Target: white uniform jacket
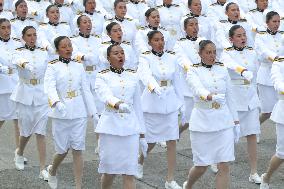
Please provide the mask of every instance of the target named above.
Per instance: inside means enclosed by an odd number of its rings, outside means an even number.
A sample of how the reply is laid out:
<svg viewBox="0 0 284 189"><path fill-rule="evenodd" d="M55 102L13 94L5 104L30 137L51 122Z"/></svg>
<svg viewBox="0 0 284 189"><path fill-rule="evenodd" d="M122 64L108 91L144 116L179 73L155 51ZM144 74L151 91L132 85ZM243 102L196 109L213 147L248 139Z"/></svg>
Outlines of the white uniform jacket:
<svg viewBox="0 0 284 189"><path fill-rule="evenodd" d="M260 62L260 65L257 76L257 83L268 86L273 86L271 79L271 67L275 57L279 56L284 53L284 32L282 31L277 32L275 35L271 35L266 31L261 31L259 32L258 32L255 38L255 49L258 55L258 58Z"/></svg>
<svg viewBox="0 0 284 189"><path fill-rule="evenodd" d="M227 18L226 14L225 13L225 7L220 4L216 2L216 3L211 4L208 9L207 11L207 15L212 21L217 22L220 20L226 20Z"/></svg>
<svg viewBox="0 0 284 189"><path fill-rule="evenodd" d="M11 11L3 10L4 11L0 12L0 18L5 18L9 20L10 20L14 17Z"/></svg>
<svg viewBox="0 0 284 189"><path fill-rule="evenodd" d="M73 54L75 55L76 59L81 60L82 56L84 56L84 60L83 63L87 78L91 85L91 89L95 90L95 81L97 73L102 70L104 66L100 63L99 55L99 50L101 43L101 39L99 36L95 36L91 35L87 37L84 37L80 35L75 36L71 37L72 44L74 48L74 52Z"/></svg>
<svg viewBox="0 0 284 189"><path fill-rule="evenodd" d="M47 60L48 56L47 51L43 48L37 47L33 50L29 50L29 49L25 47L17 48L16 52L13 56L13 61L12 59L13 64L17 65L19 78L19 81L13 92L11 96L11 100L18 102L25 105L32 105L32 104L36 106L46 104L48 103L46 94L44 94L44 75L46 70L47 64ZM30 64L34 67L34 71L32 72L23 67L23 63Z"/></svg>
<svg viewBox="0 0 284 189"><path fill-rule="evenodd" d="M256 81L257 69L257 55L253 48L249 47L246 47L242 50L237 50L233 47L224 49L220 61L225 63L224 64L228 69L228 70L233 88L233 99L235 103L237 111L247 111L255 109L260 107L260 102L257 93ZM247 80L240 74L245 70L251 71L253 74L253 78L251 82Z"/></svg>
<svg viewBox="0 0 284 189"><path fill-rule="evenodd" d="M143 26L147 25L146 24L145 13L149 8L149 6L144 2L139 2L135 3L131 2L128 2L127 5L127 11L126 15L131 18L138 20L140 25Z"/></svg>
<svg viewBox="0 0 284 189"><path fill-rule="evenodd" d="M250 24L251 26L252 24L253 29L259 31L265 30L267 26L266 25L265 17L263 13L263 12L260 11L256 8L251 10L246 14L246 18Z"/></svg>
<svg viewBox="0 0 284 189"><path fill-rule="evenodd" d="M64 63L58 59L49 62L47 69L44 80L45 82L45 91L48 96L48 101L51 108L52 106L52 110L49 116L53 118L64 119L71 119L82 118L94 115L96 111L94 100L87 81L85 72L82 64L72 60L68 64ZM57 109L55 103L61 101L66 107L67 114L63 117Z"/></svg>
<svg viewBox="0 0 284 189"><path fill-rule="evenodd" d="M176 53L178 63L181 67L183 80L183 90L184 96L191 97L193 96L192 92L186 80L187 73L192 65L201 62L200 57L198 54L199 43L202 39L203 38L198 38L194 41L191 37L190 39L184 38L182 38L176 42L174 50Z"/></svg>
<svg viewBox="0 0 284 189"><path fill-rule="evenodd" d="M11 34L13 37L20 38L21 40L22 36L22 31L24 28L24 27L28 26L32 26L36 29L38 28L38 24L37 23L33 18L28 17L23 20L22 20L19 18L14 18L10 20L12 29L12 34Z"/></svg>
<svg viewBox="0 0 284 189"><path fill-rule="evenodd" d="M110 71L110 68L102 71L97 74L96 85L96 92L99 98L105 105L105 109L102 114L100 118L97 126L95 132L113 135L123 136L127 136L136 134L145 133L145 128L143 114L141 107L141 95L140 91L139 80L135 71L126 69L121 74ZM130 113L124 113L119 111L114 108L115 104L121 102L128 104L131 110Z"/></svg>
<svg viewBox="0 0 284 189"><path fill-rule="evenodd" d="M272 66L271 72L271 76L273 83L274 87L276 90L279 96L278 97L278 101L274 107L273 112L272 110L271 120L272 120L277 123L284 124L284 118L283 114L284 108L284 63L284 57L281 57L275 61L274 62Z"/></svg>
<svg viewBox="0 0 284 189"><path fill-rule="evenodd" d="M147 26L143 27L139 27L139 29L136 35L135 42L135 49L137 53L138 54L151 50L151 49L148 43L148 39L147 34L151 31L153 31L153 29L152 29ZM163 49L172 51L175 43L175 41L171 36L168 31L164 28L159 26L157 29L159 31L163 34L165 43L165 48Z"/></svg>
<svg viewBox="0 0 284 189"><path fill-rule="evenodd" d="M240 8L245 14L249 12L250 10L255 9L256 9L257 5L256 6L255 0L234 0L234 2L236 2ZM276 0L272 0L274 1Z"/></svg>
<svg viewBox="0 0 284 189"><path fill-rule="evenodd" d="M191 131L206 132L212 132L230 128L234 126L234 121L238 121L238 116L233 99L233 94L232 87L229 74L225 66L221 63L215 63L211 68L207 68L203 66L200 62L199 64L194 64L188 73L187 80L193 92L194 98L194 106L189 123ZM222 105L216 102L212 101L207 101L206 99L209 94L215 94L213 93L221 94L225 94L226 102ZM212 128L210 123L214 123L216 127Z"/></svg>
<svg viewBox="0 0 284 189"><path fill-rule="evenodd" d="M44 21L44 17L46 14L46 8L50 5L52 4L48 1L50 0L40 0L42 1L29 0L25 1L27 2L28 9L29 15L33 17L37 22L42 22Z"/></svg>
<svg viewBox="0 0 284 189"><path fill-rule="evenodd" d="M183 93L182 88L182 81L180 73L180 68L177 61L177 57L171 52L165 52L161 57L154 55L152 52L148 51L139 56L139 60L138 71L139 77L145 87L142 96L142 106L143 112L151 113L168 114L176 111L183 105L184 101ZM159 87L162 89L163 97L161 98L155 94L154 89Z"/></svg>
<svg viewBox="0 0 284 189"><path fill-rule="evenodd" d="M8 66L9 70L9 72L6 76L6 74L0 74L0 94L3 94L12 93L12 92L16 85L18 81L18 77L17 68L12 62L12 56L14 52L15 54L15 49L16 49L22 46L22 44L19 39L13 38L6 42L1 40L0 41L0 52L2 61L2 66Z"/></svg>

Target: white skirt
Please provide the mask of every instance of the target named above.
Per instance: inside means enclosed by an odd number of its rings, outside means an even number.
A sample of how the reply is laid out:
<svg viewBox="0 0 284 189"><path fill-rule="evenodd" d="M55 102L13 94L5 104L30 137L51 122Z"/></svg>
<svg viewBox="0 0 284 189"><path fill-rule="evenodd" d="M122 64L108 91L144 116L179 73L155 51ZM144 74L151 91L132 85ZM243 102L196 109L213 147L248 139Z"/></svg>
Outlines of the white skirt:
<svg viewBox="0 0 284 189"><path fill-rule="evenodd" d="M260 129L259 114L259 110L260 109L256 108L255 109L247 111L238 111L238 115L240 123L241 137L250 135L255 134L260 134Z"/></svg>
<svg viewBox="0 0 284 189"><path fill-rule="evenodd" d="M167 141L180 139L179 138L178 116L178 111L177 111L167 114L146 113L145 111L144 115L146 130L145 137L147 142L150 143L162 142Z"/></svg>
<svg viewBox="0 0 284 189"><path fill-rule="evenodd" d="M18 118L16 108L16 103L10 99L11 94L0 94L0 121L9 120L17 119Z"/></svg>
<svg viewBox="0 0 284 189"><path fill-rule="evenodd" d="M227 129L215 132L202 132L190 131L190 135L191 145L193 157L193 162L195 166L206 166L218 163L234 161L235 160L234 151L234 135L233 128L228 128L230 129Z"/></svg>
<svg viewBox="0 0 284 189"><path fill-rule="evenodd" d="M100 173L113 174L136 175L138 171L138 166L139 144L139 135L122 136L118 136L106 134L100 134L99 143L99 157L100 161L98 171Z"/></svg>
<svg viewBox="0 0 284 189"><path fill-rule="evenodd" d="M67 119L58 119L52 118L52 132L54 141L55 149L58 154L62 154L67 153L68 149L81 150L85 150L85 140L87 124L87 118Z"/></svg>
<svg viewBox="0 0 284 189"><path fill-rule="evenodd" d="M46 136L46 127L48 119L48 115L49 109L48 104L41 105L37 106L31 105L26 105L19 103L17 103L18 118L18 122L20 130L20 136L28 137L32 135L33 133L42 135Z"/></svg>
<svg viewBox="0 0 284 189"><path fill-rule="evenodd" d="M185 103L185 116L187 123L189 122L190 118L194 105L193 97L185 97L187 96L184 97Z"/></svg>
<svg viewBox="0 0 284 189"><path fill-rule="evenodd" d="M276 123L276 131L277 137L276 152L276 156L281 159L284 159L284 136L283 138L284 134L284 124L282 124Z"/></svg>
<svg viewBox="0 0 284 189"><path fill-rule="evenodd" d="M276 103L278 99L277 93L274 88L273 86L267 86L259 84L258 83L259 100L260 98L261 112L264 113L271 113L273 109L273 108Z"/></svg>

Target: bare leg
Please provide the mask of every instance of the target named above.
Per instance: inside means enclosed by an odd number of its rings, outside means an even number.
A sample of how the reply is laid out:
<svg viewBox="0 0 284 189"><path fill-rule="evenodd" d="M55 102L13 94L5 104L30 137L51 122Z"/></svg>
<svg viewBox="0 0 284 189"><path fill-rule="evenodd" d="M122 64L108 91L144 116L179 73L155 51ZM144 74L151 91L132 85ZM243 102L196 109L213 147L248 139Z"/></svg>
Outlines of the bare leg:
<svg viewBox="0 0 284 189"><path fill-rule="evenodd" d="M277 157L276 156L275 154L274 157L273 155L270 161L269 168L268 166L267 172L264 177L264 179L263 177L264 182L269 183L272 175L279 167L284 161L284 160Z"/></svg>
<svg viewBox="0 0 284 189"><path fill-rule="evenodd" d="M219 163L218 166L218 172L216 176L216 189L228 189L229 187L230 174L228 173L230 172L229 165L228 163Z"/></svg>
<svg viewBox="0 0 284 189"><path fill-rule="evenodd" d="M270 118L271 113L262 113L259 118L260 124L264 123L266 120Z"/></svg>
<svg viewBox="0 0 284 189"><path fill-rule="evenodd" d="M21 156L23 156L24 148L25 150L26 145L28 142L30 138L30 136L28 137L20 136L19 147L18 149L17 147L17 154Z"/></svg>
<svg viewBox="0 0 284 189"><path fill-rule="evenodd" d="M135 183L134 176L124 175L123 176L123 189L134 189L136 188Z"/></svg>
<svg viewBox="0 0 284 189"><path fill-rule="evenodd" d="M156 143L148 143L148 147L147 154L149 154L151 150L155 147ZM143 165L144 161L144 157L142 153L141 153L139 157L139 164Z"/></svg>
<svg viewBox="0 0 284 189"><path fill-rule="evenodd" d="M73 164L74 170L73 168L75 178L76 188L77 189L81 189L82 183L83 168L83 164L82 151L78 150L72 150L73 158Z"/></svg>
<svg viewBox="0 0 284 189"><path fill-rule="evenodd" d="M174 180L174 174L176 166L176 141L174 140L170 140L172 141L167 141L167 156L168 168L167 177L167 181L170 182Z"/></svg>
<svg viewBox="0 0 284 189"><path fill-rule="evenodd" d="M62 154L55 154L53 160L52 166L50 170L49 169L49 174L52 176L56 176L56 173L59 166L64 159L68 153L68 150L66 153Z"/></svg>
<svg viewBox="0 0 284 189"><path fill-rule="evenodd" d="M40 170L41 170L45 169L46 155L46 144L45 137L44 135L36 134L37 145L39 156L40 166Z"/></svg>
<svg viewBox="0 0 284 189"><path fill-rule="evenodd" d="M19 148L19 145L20 141L19 143L20 137L20 132L18 124L18 120L16 119L12 121L14 122L14 127L15 131L14 133L15 137L15 140L16 148Z"/></svg>
<svg viewBox="0 0 284 189"><path fill-rule="evenodd" d="M192 189L193 186L196 181L206 172L207 168L207 166L195 166L193 167L189 170L189 171L187 183L186 189Z"/></svg>
<svg viewBox="0 0 284 189"><path fill-rule="evenodd" d="M256 135L255 134L247 136L247 149L249 157L249 160L251 171L252 176L253 174L257 173L257 146Z"/></svg>
<svg viewBox="0 0 284 189"><path fill-rule="evenodd" d="M113 181L115 177L115 175L107 174L103 174L101 178L101 189L111 189L111 187L113 183Z"/></svg>
<svg viewBox="0 0 284 189"><path fill-rule="evenodd" d="M0 130L1 128L5 121L0 121Z"/></svg>

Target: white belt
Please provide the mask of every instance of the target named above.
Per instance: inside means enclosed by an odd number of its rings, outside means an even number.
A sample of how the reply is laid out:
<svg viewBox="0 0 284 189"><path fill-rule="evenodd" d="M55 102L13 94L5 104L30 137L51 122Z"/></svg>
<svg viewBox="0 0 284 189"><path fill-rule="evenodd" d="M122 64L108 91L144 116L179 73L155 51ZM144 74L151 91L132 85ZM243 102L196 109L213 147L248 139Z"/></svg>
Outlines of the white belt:
<svg viewBox="0 0 284 189"><path fill-rule="evenodd" d="M159 86L162 87L167 87L171 86L172 83L171 80L161 80L163 81L159 81Z"/></svg>
<svg viewBox="0 0 284 189"><path fill-rule="evenodd" d="M221 104L220 104L216 102L206 101L208 102L204 101L206 102L196 102L194 105L195 108L208 109L219 109L221 108Z"/></svg>
<svg viewBox="0 0 284 189"><path fill-rule="evenodd" d="M251 83L251 82L245 79L232 79L231 82L232 84L237 85L250 85Z"/></svg>
<svg viewBox="0 0 284 189"><path fill-rule="evenodd" d="M43 79L28 79L20 78L20 81L23 83L32 85L36 85L43 84Z"/></svg>
<svg viewBox="0 0 284 189"><path fill-rule="evenodd" d="M266 67L271 67L273 65L270 63L261 63L260 67L261 66Z"/></svg>
<svg viewBox="0 0 284 189"><path fill-rule="evenodd" d="M85 71L92 72L92 71L96 70L96 66L94 65L92 66L85 66Z"/></svg>
<svg viewBox="0 0 284 189"><path fill-rule="evenodd" d="M81 95L81 91L79 90L69 90L71 91L67 91L65 95L64 94L65 98L67 98L71 99Z"/></svg>

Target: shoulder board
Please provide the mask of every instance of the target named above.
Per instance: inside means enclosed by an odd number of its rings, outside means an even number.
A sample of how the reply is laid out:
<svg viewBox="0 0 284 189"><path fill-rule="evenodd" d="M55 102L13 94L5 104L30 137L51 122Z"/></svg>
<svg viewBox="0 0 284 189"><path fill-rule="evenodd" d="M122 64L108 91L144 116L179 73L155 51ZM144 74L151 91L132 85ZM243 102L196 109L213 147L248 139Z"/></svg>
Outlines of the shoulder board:
<svg viewBox="0 0 284 189"><path fill-rule="evenodd" d="M227 51L230 51L235 49L233 47L229 47L224 49Z"/></svg>
<svg viewBox="0 0 284 189"><path fill-rule="evenodd" d="M142 53L144 55L151 54L151 51L146 51Z"/></svg>
<svg viewBox="0 0 284 189"><path fill-rule="evenodd" d="M136 70L130 69L128 69L124 70L132 73L136 73Z"/></svg>
<svg viewBox="0 0 284 189"><path fill-rule="evenodd" d="M67 24L68 26L68 23L66 22L60 22L60 24Z"/></svg>
<svg viewBox="0 0 284 189"><path fill-rule="evenodd" d="M34 18L29 17L25 18L29 20L34 20Z"/></svg>
<svg viewBox="0 0 284 189"><path fill-rule="evenodd" d="M247 22L247 20L245 19L241 19L238 21L243 22Z"/></svg>
<svg viewBox="0 0 284 189"><path fill-rule="evenodd" d="M10 20L10 22L14 22L18 19L14 18Z"/></svg>
<svg viewBox="0 0 284 189"><path fill-rule="evenodd" d="M42 26L46 26L47 24L48 23L43 23L43 22L38 25Z"/></svg>
<svg viewBox="0 0 284 189"><path fill-rule="evenodd" d="M131 18L124 18L129 21L133 21L133 19Z"/></svg>
<svg viewBox="0 0 284 189"><path fill-rule="evenodd" d="M48 62L48 64L54 64L59 61L58 59L54 59L54 60Z"/></svg>
<svg viewBox="0 0 284 189"><path fill-rule="evenodd" d="M175 52L173 51L167 51L165 52L173 55L175 55Z"/></svg>
<svg viewBox="0 0 284 189"><path fill-rule="evenodd" d="M229 21L227 20L220 20L221 23L227 23Z"/></svg>
<svg viewBox="0 0 284 189"><path fill-rule="evenodd" d="M91 36L98 38L102 38L100 36L95 34L91 34Z"/></svg>
<svg viewBox="0 0 284 189"><path fill-rule="evenodd" d="M21 51L25 49L25 47L19 47L21 48L16 48L17 51Z"/></svg>
<svg viewBox="0 0 284 189"><path fill-rule="evenodd" d="M75 59L71 59L71 61L79 63L83 63L80 61Z"/></svg>
<svg viewBox="0 0 284 189"><path fill-rule="evenodd" d="M195 64L191 65L194 67L199 67L203 65L200 63Z"/></svg>
<svg viewBox="0 0 284 189"><path fill-rule="evenodd" d="M246 48L244 49L253 50L253 47L251 47L247 46L248 47L244 47Z"/></svg>
<svg viewBox="0 0 284 189"><path fill-rule="evenodd" d="M108 44L110 45L112 43L109 41L105 41L107 42L104 42L100 43L105 45Z"/></svg>
<svg viewBox="0 0 284 189"><path fill-rule="evenodd" d="M69 38L75 38L79 36L80 35L74 35Z"/></svg>
<svg viewBox="0 0 284 189"><path fill-rule="evenodd" d="M172 4L172 6L176 7L180 7L179 6L178 4Z"/></svg>
<svg viewBox="0 0 284 189"><path fill-rule="evenodd" d="M99 73L103 74L109 72L110 70L111 69L106 69L99 72Z"/></svg>
<svg viewBox="0 0 284 189"><path fill-rule="evenodd" d="M210 5L211 6L215 6L219 4L217 2Z"/></svg>
<svg viewBox="0 0 284 189"><path fill-rule="evenodd" d="M124 44L130 45L130 42L126 41L122 41L123 45Z"/></svg>
<svg viewBox="0 0 284 189"><path fill-rule="evenodd" d="M13 40L16 41L20 42L22 41L18 38L16 38L12 37Z"/></svg>
<svg viewBox="0 0 284 189"><path fill-rule="evenodd" d="M166 28L159 26L159 29L167 31L166 30Z"/></svg>
<svg viewBox="0 0 284 189"><path fill-rule="evenodd" d="M279 62L283 62L284 61L284 57L281 57L276 59L273 61Z"/></svg>
<svg viewBox="0 0 284 189"><path fill-rule="evenodd" d="M101 13L101 11L99 11L95 10L96 13Z"/></svg>
<svg viewBox="0 0 284 189"><path fill-rule="evenodd" d="M73 0L70 5L70 3L66 3L61 6L63 6L67 7L71 6L72 3L73 5Z"/></svg>
<svg viewBox="0 0 284 189"><path fill-rule="evenodd" d="M215 62L215 65L224 66L224 64L220 62Z"/></svg>
<svg viewBox="0 0 284 189"><path fill-rule="evenodd" d="M257 31L258 34L266 34L268 32L266 31Z"/></svg>
<svg viewBox="0 0 284 189"><path fill-rule="evenodd" d="M46 51L48 49L40 47L37 47L35 48L43 51Z"/></svg>
<svg viewBox="0 0 284 189"><path fill-rule="evenodd" d="M77 14L78 15L82 15L84 13L81 11L77 11L76 15Z"/></svg>
<svg viewBox="0 0 284 189"><path fill-rule="evenodd" d="M280 34L284 34L284 31L279 31Z"/></svg>
<svg viewBox="0 0 284 189"><path fill-rule="evenodd" d="M106 21L113 21L115 19L113 18L107 18L105 15L104 17Z"/></svg>
<svg viewBox="0 0 284 189"><path fill-rule="evenodd" d="M249 10L249 12L256 12L258 10L256 9L253 9Z"/></svg>
<svg viewBox="0 0 284 189"><path fill-rule="evenodd" d="M145 27L141 26L138 26L137 29L140 30L145 30Z"/></svg>
<svg viewBox="0 0 284 189"><path fill-rule="evenodd" d="M199 16L208 17L206 16L208 15L202 14Z"/></svg>
<svg viewBox="0 0 284 189"><path fill-rule="evenodd" d="M163 7L163 5L160 5L155 7L158 8L156 9L161 8Z"/></svg>
<svg viewBox="0 0 284 189"><path fill-rule="evenodd" d="M185 41L187 39L185 38L180 38L179 41Z"/></svg>

